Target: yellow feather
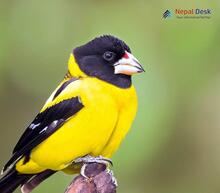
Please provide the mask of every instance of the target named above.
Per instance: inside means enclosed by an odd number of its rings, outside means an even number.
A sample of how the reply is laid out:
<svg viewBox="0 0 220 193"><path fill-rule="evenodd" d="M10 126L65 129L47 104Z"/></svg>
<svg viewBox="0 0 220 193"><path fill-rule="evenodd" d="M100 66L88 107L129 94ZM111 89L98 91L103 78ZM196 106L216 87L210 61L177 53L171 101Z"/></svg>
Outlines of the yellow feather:
<svg viewBox="0 0 220 193"><path fill-rule="evenodd" d="M30 156L30 161L24 165L22 158L16 165L16 169L22 173L33 173L42 171L43 169L62 170L70 174L71 167L69 166L72 161L77 158L89 154L93 156L97 156L101 155L105 157L111 157L113 153L117 150L121 142L127 133L132 123L136 113L137 105L137 99L135 90L133 86L127 89L122 89L110 84L96 78L83 75L79 68L77 69L74 57L71 54L69 64L69 70L72 76L74 68L75 77L76 76L84 77L71 83L52 101L54 92L41 110L42 111L51 106L58 103L63 100L78 96L79 96L84 106L80 111L73 116L60 128L48 138L32 150Z"/></svg>

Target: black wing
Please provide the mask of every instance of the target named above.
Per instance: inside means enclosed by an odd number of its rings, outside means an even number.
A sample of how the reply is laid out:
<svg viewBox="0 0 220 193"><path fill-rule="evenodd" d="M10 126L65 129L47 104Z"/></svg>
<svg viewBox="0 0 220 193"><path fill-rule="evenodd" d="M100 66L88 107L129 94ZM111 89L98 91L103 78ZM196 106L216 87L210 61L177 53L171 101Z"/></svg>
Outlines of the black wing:
<svg viewBox="0 0 220 193"><path fill-rule="evenodd" d="M79 98L80 97L73 97L73 98L65 100L48 108L42 112L38 114L34 120L25 131L18 142L13 151L13 154L11 158L4 167L3 172L11 165L16 161L22 156L26 156L29 157L29 154L31 150L47 138L63 125L66 120L75 114L84 107Z"/></svg>

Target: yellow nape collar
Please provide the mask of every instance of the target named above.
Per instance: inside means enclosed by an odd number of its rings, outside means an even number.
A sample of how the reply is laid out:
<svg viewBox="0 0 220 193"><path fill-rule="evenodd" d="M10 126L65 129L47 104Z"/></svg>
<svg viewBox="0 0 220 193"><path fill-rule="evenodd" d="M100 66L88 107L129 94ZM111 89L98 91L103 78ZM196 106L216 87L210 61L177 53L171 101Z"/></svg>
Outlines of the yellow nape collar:
<svg viewBox="0 0 220 193"><path fill-rule="evenodd" d="M68 68L69 72L72 77L87 77L87 75L82 71L81 70L79 67L78 63L77 63L75 58L73 54L71 52L68 62Z"/></svg>

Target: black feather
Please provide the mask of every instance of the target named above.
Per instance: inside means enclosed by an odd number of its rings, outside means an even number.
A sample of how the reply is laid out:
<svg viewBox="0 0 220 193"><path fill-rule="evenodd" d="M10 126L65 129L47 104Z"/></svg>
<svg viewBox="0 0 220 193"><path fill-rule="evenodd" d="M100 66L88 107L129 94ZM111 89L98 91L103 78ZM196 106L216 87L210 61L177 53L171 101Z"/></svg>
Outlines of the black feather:
<svg viewBox="0 0 220 193"><path fill-rule="evenodd" d="M7 174L0 179L0 192L3 193L10 193L14 192L15 189L19 186L25 183L34 175L30 174L20 174L14 169L16 168L12 168Z"/></svg>
<svg viewBox="0 0 220 193"><path fill-rule="evenodd" d="M6 174L0 180L0 192L3 193L11 193L15 191L19 186L25 186L26 190L27 188L32 190L37 186L43 181L55 173L56 173L56 171L50 170L46 170L40 173L36 174L20 174L19 171L18 173L14 167Z"/></svg>
<svg viewBox="0 0 220 193"><path fill-rule="evenodd" d="M74 49L73 52L80 69L86 74L91 77L96 77L109 83L121 88L129 88L132 84L131 80L131 76L123 74L115 74L114 71L114 64L125 55L125 51L131 53L131 51L127 44L123 41L113 36L109 35L105 35L94 39L86 44L83 45ZM108 51L112 52L115 54L115 58L111 62L107 61L103 58L103 54Z"/></svg>
<svg viewBox="0 0 220 193"><path fill-rule="evenodd" d="M38 114L34 120L26 130L18 142L13 151L13 154L10 160L8 161L3 170L4 171L11 165L18 160L23 156L28 156L31 150L38 145L52 134L58 129L62 126L67 119L75 114L83 108L83 104L80 101L78 97L73 97L73 98L65 100L53 106ZM33 130L33 125L37 126L36 127L35 126ZM28 160L28 158L25 159Z"/></svg>

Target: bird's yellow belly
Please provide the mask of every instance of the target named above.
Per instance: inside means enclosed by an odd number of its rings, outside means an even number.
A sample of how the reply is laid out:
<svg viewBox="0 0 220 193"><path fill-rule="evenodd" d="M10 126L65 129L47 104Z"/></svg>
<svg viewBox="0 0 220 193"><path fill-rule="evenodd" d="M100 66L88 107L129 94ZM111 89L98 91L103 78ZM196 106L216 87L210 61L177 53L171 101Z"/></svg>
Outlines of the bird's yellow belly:
<svg viewBox="0 0 220 193"><path fill-rule="evenodd" d="M45 169L61 170L65 168L71 162L78 157L84 156L88 154L95 156L97 156L101 153L112 133L115 127L117 121L118 115L118 110L116 106L115 101L105 97L103 97L94 103L92 103L81 110L69 120L59 129L42 143L32 150L30 157L30 162L26 164L22 165L23 159L17 165L17 170L23 173L31 173L35 171L38 172ZM33 164L33 161L37 165Z"/></svg>
<svg viewBox="0 0 220 193"><path fill-rule="evenodd" d="M70 119L60 128L48 138L32 150L30 156L30 161L23 165L23 158L16 165L16 169L21 173L37 173L46 169L59 170L63 170L75 159L89 154L93 156L97 156L101 155L105 157L111 157L114 152L116 151L129 129L136 113L136 96L134 88L132 87L126 90L120 90L110 86L106 88L100 89L100 82L96 85L97 81L95 81L92 92L89 88L84 89L85 92L80 93L81 99L84 107ZM117 96L113 96L109 94L112 89ZM93 80L90 80L90 86Z"/></svg>
<svg viewBox="0 0 220 193"><path fill-rule="evenodd" d="M72 161L78 157L84 156L88 154L91 154L95 156L100 154L100 153L107 142L110 135L116 123L117 117L117 113L116 109L108 108L103 107L101 111L97 109L91 109L87 108L81 110L81 111L76 118L74 117L70 120L60 129L45 141L34 149L31 154L31 159L35 162L44 167L56 170L59 170L64 168Z"/></svg>

